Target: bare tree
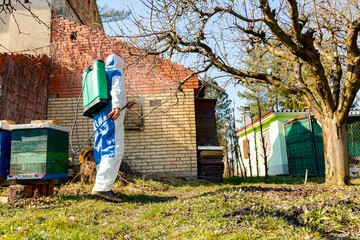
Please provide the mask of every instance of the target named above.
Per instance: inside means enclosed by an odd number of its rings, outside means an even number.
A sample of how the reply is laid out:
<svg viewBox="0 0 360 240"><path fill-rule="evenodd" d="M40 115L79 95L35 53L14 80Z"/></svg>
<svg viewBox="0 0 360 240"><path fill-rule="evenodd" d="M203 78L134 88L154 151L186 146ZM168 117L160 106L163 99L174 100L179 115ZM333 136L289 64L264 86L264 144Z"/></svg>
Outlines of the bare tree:
<svg viewBox="0 0 360 240"><path fill-rule="evenodd" d="M237 136L235 136L236 138L236 152L238 155L239 162L242 175L242 177L247 177L247 170L245 166L244 161L240 148L239 140Z"/></svg>
<svg viewBox="0 0 360 240"><path fill-rule="evenodd" d="M260 168L259 161L258 146L256 134L256 131L254 127L254 124L252 124L251 125L253 133L254 147L255 163L257 177L261 176L260 175ZM250 117L251 117L251 122L253 123L254 121L252 114ZM249 153L251 148L249 145Z"/></svg>
<svg viewBox="0 0 360 240"><path fill-rule="evenodd" d="M247 154L249 167L250 177L253 177L252 170L251 154L250 141L248 137L247 133L246 125L245 125L244 129L245 127L244 133L245 131L245 136L246 146L242 146L247 149L244 149L244 153L246 150Z"/></svg>
<svg viewBox="0 0 360 240"><path fill-rule="evenodd" d="M234 144L234 149L233 149L235 157L234 163L235 161L236 163L236 171L238 177L240 173L242 177L246 176L246 170L244 166L241 152L239 146L239 139L237 135L236 134L236 125L235 108L235 104L234 107L232 109L232 120L231 124L232 128L232 140Z"/></svg>
<svg viewBox="0 0 360 240"><path fill-rule="evenodd" d="M140 31L130 39L142 37L142 41L136 41L137 46L145 49L144 53L171 57L177 54L197 56L194 66L194 74L216 69L231 77L238 83L244 82L274 85L284 91L299 96L307 105L321 123L323 130L326 173L326 184L349 184L350 180L349 175L346 124L346 120L352 104L360 87L360 53L358 37L360 29L359 5L357 0L338 1L334 0L323 1L313 0L281 0L277 1L259 0L227 1L206 0L202 1L192 0L143 0L148 8L148 15L134 20ZM269 72L252 72L243 69L242 60L255 47L260 47L264 54L270 54L285 60L292 74L284 76Z"/></svg>
<svg viewBox="0 0 360 240"><path fill-rule="evenodd" d="M268 164L267 143L265 140L264 132L263 129L262 118L262 114L260 104L260 100L261 99L257 98L257 102L259 114L259 118L260 136L260 144L262 148L262 155L261 153L263 160L265 172L265 179L269 178L268 177Z"/></svg>
<svg viewBox="0 0 360 240"><path fill-rule="evenodd" d="M230 177L231 175L230 165L229 152L228 141L227 136L226 132L227 134L228 127L226 126L225 119L223 119L223 125L224 133L223 137L224 145L224 170L225 176L226 176Z"/></svg>

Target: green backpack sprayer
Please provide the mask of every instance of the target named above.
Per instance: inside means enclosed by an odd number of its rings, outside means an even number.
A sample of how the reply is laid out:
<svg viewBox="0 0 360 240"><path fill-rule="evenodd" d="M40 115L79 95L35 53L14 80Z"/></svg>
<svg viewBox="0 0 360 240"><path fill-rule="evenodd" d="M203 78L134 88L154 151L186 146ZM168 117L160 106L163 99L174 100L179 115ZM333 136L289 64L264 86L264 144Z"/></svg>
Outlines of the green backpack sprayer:
<svg viewBox="0 0 360 240"><path fill-rule="evenodd" d="M83 72L82 77L82 89L77 101L76 111L75 112L74 122L71 130L70 139L70 144L72 152L74 157L77 152L79 152L95 133L106 121L110 120L113 116L111 115L100 125L76 151L73 148L73 140L72 142L73 132L77 119L78 108L81 97L83 94L83 106L84 110L83 115L92 118L96 112L100 110L104 107L109 103L109 97L107 81L107 78L104 61L99 59L98 60L94 60L93 65L89 65ZM137 102L133 101L128 103L119 110L121 111L135 104Z"/></svg>
<svg viewBox="0 0 360 240"><path fill-rule="evenodd" d="M88 117L92 117L94 113L101 109L108 104L109 98L105 65L102 60L95 60L92 66L92 70L90 66L83 71L82 79L83 105L84 110L83 115Z"/></svg>

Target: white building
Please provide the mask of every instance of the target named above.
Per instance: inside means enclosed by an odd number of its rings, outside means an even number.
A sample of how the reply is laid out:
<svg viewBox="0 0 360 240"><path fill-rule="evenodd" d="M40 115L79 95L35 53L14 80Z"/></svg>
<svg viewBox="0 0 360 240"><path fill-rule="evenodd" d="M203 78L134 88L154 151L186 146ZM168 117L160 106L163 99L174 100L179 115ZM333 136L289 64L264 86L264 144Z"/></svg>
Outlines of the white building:
<svg viewBox="0 0 360 240"><path fill-rule="evenodd" d="M289 174L288 161L286 149L285 133L284 128L284 123L305 113L304 111L280 111L278 112L272 111L262 117L261 121L265 143L268 166L268 175L285 175ZM236 136L239 136L239 142L241 154L245 168L246 168L247 176L251 176L250 171L253 176L257 176L257 164L259 167L259 176L264 176L265 174L264 156L260 132L260 120L256 120L238 131Z"/></svg>

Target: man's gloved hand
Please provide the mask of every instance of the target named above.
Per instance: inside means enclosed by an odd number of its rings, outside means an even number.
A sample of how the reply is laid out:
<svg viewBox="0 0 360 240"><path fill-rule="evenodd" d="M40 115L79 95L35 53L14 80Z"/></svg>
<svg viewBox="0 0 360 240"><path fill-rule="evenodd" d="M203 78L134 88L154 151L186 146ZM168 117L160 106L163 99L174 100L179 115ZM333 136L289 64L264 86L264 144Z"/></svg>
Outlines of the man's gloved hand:
<svg viewBox="0 0 360 240"><path fill-rule="evenodd" d="M130 102L127 102L126 106L128 106L125 108L130 109L133 107L134 104L135 106L136 102L134 101Z"/></svg>
<svg viewBox="0 0 360 240"><path fill-rule="evenodd" d="M117 108L113 108L112 110L108 115L108 117L112 116L112 121L115 121L120 115L120 108L116 107Z"/></svg>
<svg viewBox="0 0 360 240"><path fill-rule="evenodd" d="M115 108L113 108L111 112L108 115L108 117L113 116L112 119L112 121L116 120L120 115L121 109L117 107ZM136 103L135 101L131 102L127 102L126 107L127 109L131 109Z"/></svg>

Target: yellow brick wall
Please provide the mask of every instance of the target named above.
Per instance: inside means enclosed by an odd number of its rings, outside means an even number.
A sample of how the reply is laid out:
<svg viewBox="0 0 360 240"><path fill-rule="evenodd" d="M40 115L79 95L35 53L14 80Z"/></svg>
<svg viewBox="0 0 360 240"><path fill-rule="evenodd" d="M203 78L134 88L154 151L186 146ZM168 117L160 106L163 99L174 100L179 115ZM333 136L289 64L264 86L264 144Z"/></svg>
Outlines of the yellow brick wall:
<svg viewBox="0 0 360 240"><path fill-rule="evenodd" d="M195 177L197 173L196 144L195 114L194 99L194 89L185 89L183 93L179 93L176 98L170 93L166 93L156 94L148 97L144 96L143 103L144 130L127 130L125 133L125 155L124 160L133 168L141 173L157 173L163 175L183 175L187 177ZM59 120L61 125L71 127L73 123L77 99L75 98L49 98L48 105L48 119L55 119ZM84 142L93 131L92 120L79 115L73 138L74 144L74 149L78 148L81 142ZM150 100L162 101L159 107L150 106ZM133 110L127 110L127 118L136 116L138 113ZM82 113L82 101L78 112ZM93 139L89 142L88 146L92 146ZM131 99L130 95L127 99Z"/></svg>

